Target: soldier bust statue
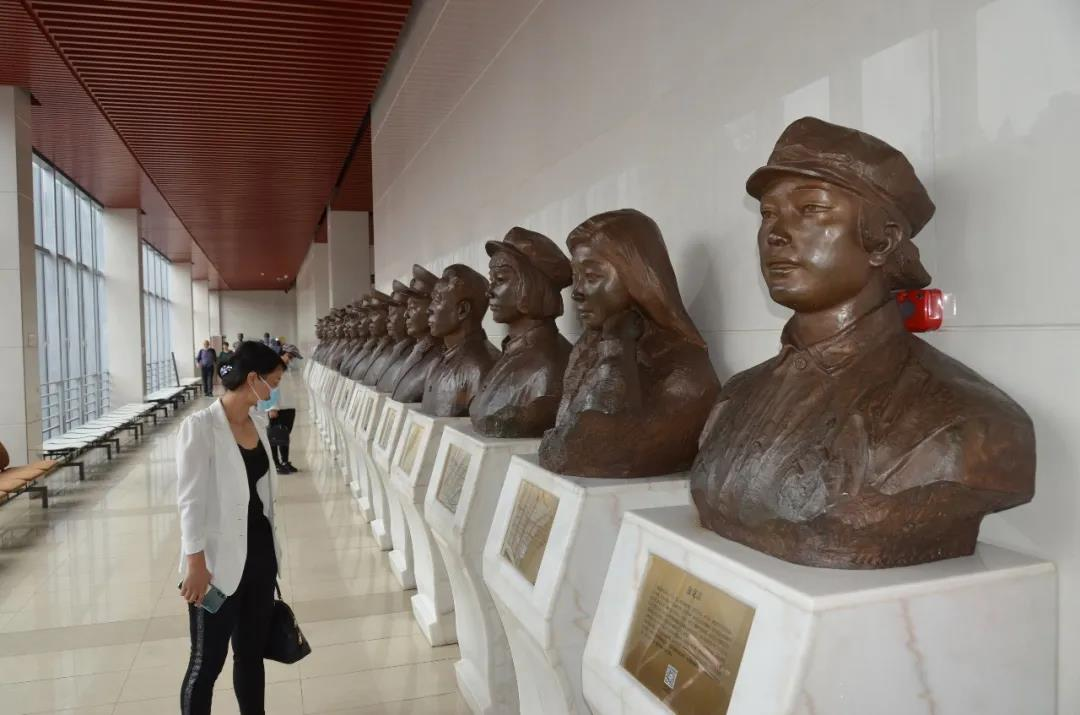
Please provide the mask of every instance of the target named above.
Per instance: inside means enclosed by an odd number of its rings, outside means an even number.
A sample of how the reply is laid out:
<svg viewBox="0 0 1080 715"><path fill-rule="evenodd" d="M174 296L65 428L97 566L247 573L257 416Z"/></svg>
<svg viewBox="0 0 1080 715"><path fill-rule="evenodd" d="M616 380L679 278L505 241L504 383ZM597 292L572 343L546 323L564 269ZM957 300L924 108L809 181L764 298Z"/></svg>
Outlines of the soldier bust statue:
<svg viewBox="0 0 1080 715"><path fill-rule="evenodd" d="M983 515L1030 501L1034 492L1035 440L1031 420L1015 402L976 373L906 331L891 290L925 287L930 281L911 240L932 217L935 207L904 154L872 135L805 117L785 129L767 162L747 179L747 192L760 201L761 221L758 237L761 270L772 299L795 312L784 329L778 356L733 377L721 392L702 437L701 450L692 471L692 494L703 525L723 536L782 559L811 566L839 568L881 568L915 564L973 553Z"/></svg>
<svg viewBox="0 0 1080 715"><path fill-rule="evenodd" d="M414 265L412 278L406 291L407 305L404 317L407 332L415 341L412 348L392 370L392 375L381 378L377 386L377 390L391 393L392 399L404 403L417 403L421 401L428 371L444 350L443 340L431 336L428 320L428 310L432 291L438 278L421 266Z"/></svg>
<svg viewBox="0 0 1080 715"><path fill-rule="evenodd" d="M555 426L544 435L539 454L541 466L558 474L615 478L657 476L688 470L697 451L697 438L720 387L702 338L685 310L663 237L654 220L636 210L626 209L595 215L573 230L567 240L573 264L573 300L577 303L584 331L571 352Z"/></svg>
<svg viewBox="0 0 1080 715"><path fill-rule="evenodd" d="M391 349L394 341L388 332L388 310L390 299L387 295L377 290L372 290L366 298L367 306L367 325L370 336L363 349L357 356L348 375L353 380L362 381L368 370L377 358L385 352Z"/></svg>
<svg viewBox="0 0 1080 715"><path fill-rule="evenodd" d="M468 416L470 404L478 391L482 380L497 359L499 352L487 339L482 322L488 307L488 281L473 269L461 264L455 264L446 268L434 288L428 310L429 324L432 336L443 339L446 350L431 367L426 379L421 408L422 413L440 417Z"/></svg>
<svg viewBox="0 0 1080 715"><path fill-rule="evenodd" d="M370 324L368 307L369 301L366 297L346 307L349 317L350 346L340 364L339 372L347 377L358 360L362 358L374 346L376 339L372 338L369 333Z"/></svg>
<svg viewBox="0 0 1080 715"><path fill-rule="evenodd" d="M394 341L390 349L385 351L375 359L362 380L363 384L370 386L376 386L386 374L392 370L411 350L416 340L407 333L405 316L407 308L407 295L408 287L394 279L388 310L388 335Z"/></svg>
<svg viewBox="0 0 1080 715"><path fill-rule="evenodd" d="M483 435L505 438L542 437L545 430L553 426L562 393L562 382L571 349L570 344L559 332L554 320L564 312L560 291L571 284L571 263L555 243L542 234L515 227L508 232L502 241L490 241L485 245L490 258L489 307L495 322L508 324L508 334L502 345L502 354L488 373L468 411L474 428Z"/></svg>

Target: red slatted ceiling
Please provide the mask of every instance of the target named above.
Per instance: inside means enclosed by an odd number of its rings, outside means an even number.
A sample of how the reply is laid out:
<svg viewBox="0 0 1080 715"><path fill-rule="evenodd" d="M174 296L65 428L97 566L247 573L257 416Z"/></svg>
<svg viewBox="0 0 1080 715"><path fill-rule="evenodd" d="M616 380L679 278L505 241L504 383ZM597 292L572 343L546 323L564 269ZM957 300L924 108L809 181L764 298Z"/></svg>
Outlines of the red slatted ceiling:
<svg viewBox="0 0 1080 715"><path fill-rule="evenodd" d="M35 145L107 205L142 206L149 239L172 258L184 258L182 230L187 230L231 289L281 288L280 276L295 276L355 134L389 58L409 9L410 0L81 0L0 0L1 37L12 50L0 50L0 80L27 85L43 105L34 109ZM370 211L370 142L365 156L360 150L335 202L336 207ZM78 78L73 78L26 13L33 12ZM85 86L122 138L122 142L84 93L80 99L71 84Z"/></svg>

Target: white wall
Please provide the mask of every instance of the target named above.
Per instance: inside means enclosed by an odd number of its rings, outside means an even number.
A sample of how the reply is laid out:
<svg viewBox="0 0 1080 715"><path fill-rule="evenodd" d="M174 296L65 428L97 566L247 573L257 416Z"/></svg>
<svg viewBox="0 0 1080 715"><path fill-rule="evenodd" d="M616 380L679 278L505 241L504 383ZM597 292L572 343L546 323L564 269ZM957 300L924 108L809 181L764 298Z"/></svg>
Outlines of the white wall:
<svg viewBox="0 0 1080 715"><path fill-rule="evenodd" d="M261 340L264 333L269 332L272 337L285 336L288 341L295 341L297 334L296 329L297 321L296 292L270 291L221 291L221 325L224 334L230 342L234 341L238 332L243 332L247 340Z"/></svg>
<svg viewBox="0 0 1080 715"><path fill-rule="evenodd" d="M309 355L314 349L317 343L315 333L315 321L327 313L330 306L329 292L328 243L312 243L297 276L294 292L296 303L297 345L305 356Z"/></svg>
<svg viewBox="0 0 1080 715"><path fill-rule="evenodd" d="M378 97L373 117L377 279L382 288L419 260L435 270L454 260L486 266L482 244L517 223L561 241L578 222L599 211L632 206L653 215L665 233L684 297L723 379L774 354L786 312L770 302L758 272L755 246L756 206L743 187L788 121L809 114L872 132L907 152L938 206L937 216L916 240L936 285L955 295L959 312L931 341L1002 387L1032 414L1038 435L1038 485L1034 503L986 519L983 538L1057 561L1061 590L1060 712L1080 712L1080 573L1080 369L1080 291L1075 290L1080 247L1067 213L1076 200L1075 166L1080 165L1080 4L1073 0L821 0L811 3L685 0L681 2L573 0L504 0L493 7L461 0L432 0L420 5Z"/></svg>
<svg viewBox="0 0 1080 715"><path fill-rule="evenodd" d="M196 351L202 348L203 342L210 339L209 286L208 280L192 280L192 295L193 329L194 343ZM190 359L194 360L194 353Z"/></svg>

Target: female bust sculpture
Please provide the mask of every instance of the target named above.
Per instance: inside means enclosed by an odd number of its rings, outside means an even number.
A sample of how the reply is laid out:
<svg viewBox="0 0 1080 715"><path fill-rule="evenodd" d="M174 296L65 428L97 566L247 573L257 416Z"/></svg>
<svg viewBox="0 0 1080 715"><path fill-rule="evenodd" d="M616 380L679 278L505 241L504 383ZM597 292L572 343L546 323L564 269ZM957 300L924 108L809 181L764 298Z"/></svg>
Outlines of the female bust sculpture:
<svg viewBox="0 0 1080 715"><path fill-rule="evenodd" d="M542 437L545 430L553 426L562 393L562 382L571 349L569 342L559 333L554 319L564 312L560 291L571 284L571 264L556 244L542 234L515 227L508 232L502 241L490 241L485 245L490 258L489 308L495 321L508 324L508 334L502 344L502 353L485 378L469 409L472 424L479 433L489 436L507 438Z"/></svg>
<svg viewBox="0 0 1080 715"><path fill-rule="evenodd" d="M981 376L906 331L891 290L925 288L930 279L911 240L932 217L935 207L905 156L875 136L806 117L786 128L768 161L747 180L747 192L760 201L761 222L757 238L761 270L772 299L795 312L782 333L780 354L733 377L723 390L702 436L701 450L692 472L691 490L703 525L723 536L780 558L805 565L840 568L879 568L914 564L972 553L983 515L1030 501L1035 487L1035 440L1031 420L1019 406Z"/></svg>
<svg viewBox="0 0 1080 715"><path fill-rule="evenodd" d="M688 469L697 451L697 438L720 386L707 354L705 344L684 308L663 237L654 221L636 210L624 209L593 216L572 231L567 240L573 264L573 300L577 303L584 331L571 353L555 427L546 433L540 447L540 465L556 473L594 477L636 477L664 475Z"/></svg>

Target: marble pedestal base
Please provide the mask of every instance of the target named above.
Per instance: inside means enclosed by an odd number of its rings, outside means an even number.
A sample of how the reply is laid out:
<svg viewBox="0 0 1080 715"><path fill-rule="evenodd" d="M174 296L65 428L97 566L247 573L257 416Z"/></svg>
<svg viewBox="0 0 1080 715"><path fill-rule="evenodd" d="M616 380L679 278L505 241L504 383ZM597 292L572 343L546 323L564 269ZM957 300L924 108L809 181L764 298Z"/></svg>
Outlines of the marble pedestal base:
<svg viewBox="0 0 1080 715"><path fill-rule="evenodd" d="M390 465L407 413L420 406L416 404L407 405L387 398L384 402L379 424L372 448L375 477L378 481L381 499L391 538L392 548L388 555L391 570L402 588L408 590L416 587L411 539L400 502L391 493L389 483Z"/></svg>
<svg viewBox="0 0 1080 715"><path fill-rule="evenodd" d="M424 503L424 514L444 562L452 590L457 636L461 658L455 666L459 690L474 714L494 715L519 712L518 691L509 644L494 603L483 581L483 550L512 455L536 453L540 439L502 439L485 437L467 425L444 428Z"/></svg>
<svg viewBox="0 0 1080 715"><path fill-rule="evenodd" d="M687 505L690 499L686 474L640 479L603 479L560 476L538 466L535 455L513 456L484 548L483 575L508 636L516 674L522 715L545 715L589 713L581 691L581 663L585 644L624 511L659 505Z"/></svg>
<svg viewBox="0 0 1080 715"><path fill-rule="evenodd" d="M694 507L674 507L629 513L625 517L586 648L583 679L585 696L595 715L666 713L672 712L620 665L650 557L656 557L753 609L748 639L735 678L727 715L914 715L1051 715L1055 708L1057 607L1055 569L1051 563L982 543L973 556L902 568L868 571L818 569L790 564L739 545L700 527ZM694 672L671 673L674 687L667 698L678 697L680 687ZM717 653L702 647L702 660L715 660ZM657 668L665 668L667 654L659 651Z"/></svg>
<svg viewBox="0 0 1080 715"><path fill-rule="evenodd" d="M423 505L431 477L437 450L445 427L466 425L469 421L467 417L451 418L429 416L412 409L406 415L391 464L390 481L391 487L403 510L413 550L414 570L417 592L411 600L414 617L431 646L444 645L456 642L456 629L452 592L443 560L423 515Z"/></svg>
<svg viewBox="0 0 1080 715"><path fill-rule="evenodd" d="M360 447L358 451L363 464L362 470L364 479L361 485L366 491L360 508L370 514L369 524L376 542L382 550L388 550L393 547L385 512L385 501L373 459L372 447L382 406L385 396L364 385L361 398L356 430Z"/></svg>

